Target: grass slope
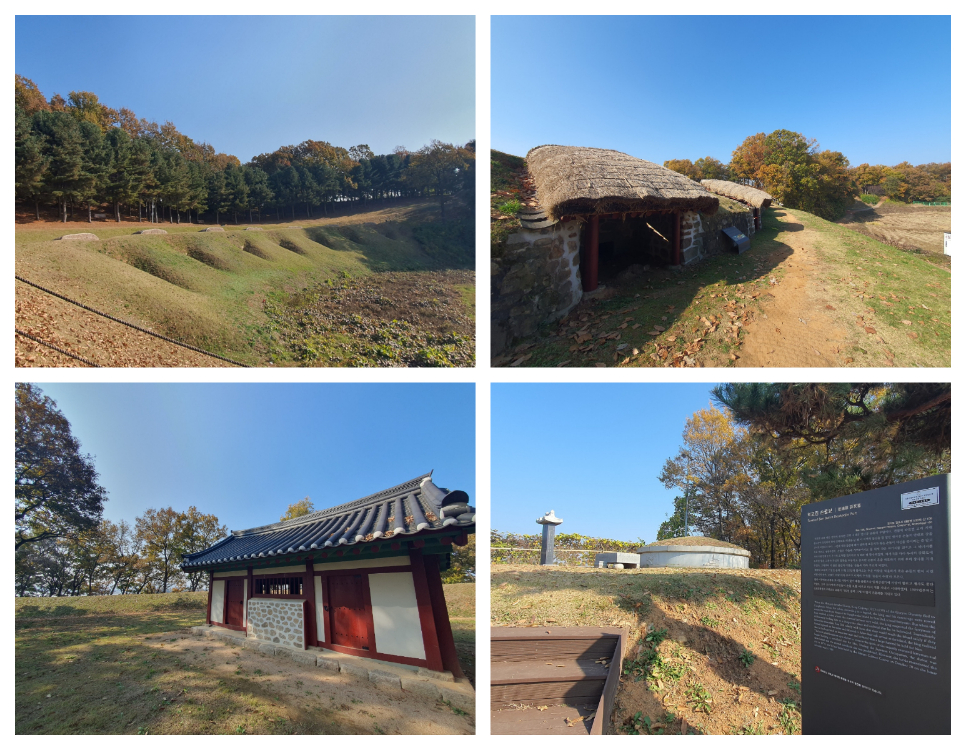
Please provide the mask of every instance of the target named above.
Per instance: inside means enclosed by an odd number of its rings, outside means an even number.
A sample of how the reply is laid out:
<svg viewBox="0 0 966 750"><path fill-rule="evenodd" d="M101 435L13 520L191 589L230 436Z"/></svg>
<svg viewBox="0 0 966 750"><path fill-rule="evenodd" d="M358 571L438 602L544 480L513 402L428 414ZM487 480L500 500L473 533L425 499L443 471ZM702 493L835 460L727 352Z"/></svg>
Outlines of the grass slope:
<svg viewBox="0 0 966 750"><path fill-rule="evenodd" d="M243 226L222 232L202 232L197 225L163 225L168 235L134 235L135 227L96 225L97 241L57 241L58 236L79 229L40 225L16 228L17 272L24 277L108 313L206 349L251 364L266 364L272 349L272 329L264 310L268 295L289 294L338 279L359 278L387 271L428 271L461 266L446 230L433 230L427 205L402 206L383 223L359 223L350 217L338 220L308 222L302 227L266 226L260 231L245 231ZM463 290L456 290L459 299L467 299ZM291 363L284 356L279 364Z"/></svg>
<svg viewBox="0 0 966 750"><path fill-rule="evenodd" d="M698 570L665 568L621 571L581 567L492 564L491 569L491 625L496 626L624 626L631 632L613 718L618 734L800 734L801 572L780 570Z"/></svg>
<svg viewBox="0 0 966 750"><path fill-rule="evenodd" d="M271 734L360 732L360 728L347 725L337 712L308 713L265 684L240 677L230 683L174 655L158 651L145 640L160 633L171 633L204 623L207 592L165 594L50 598L19 598L15 600L15 713L17 734L62 734L171 733L186 734L267 733ZM459 657L467 675L473 677L475 660L475 584L451 584L444 587Z"/></svg>

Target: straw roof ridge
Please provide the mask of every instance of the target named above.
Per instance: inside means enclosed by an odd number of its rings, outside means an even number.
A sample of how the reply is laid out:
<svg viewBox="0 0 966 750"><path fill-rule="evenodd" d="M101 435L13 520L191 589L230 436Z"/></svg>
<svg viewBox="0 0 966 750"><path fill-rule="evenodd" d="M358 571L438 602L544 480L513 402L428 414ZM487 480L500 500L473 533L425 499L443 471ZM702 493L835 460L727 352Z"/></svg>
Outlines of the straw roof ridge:
<svg viewBox="0 0 966 750"><path fill-rule="evenodd" d="M725 180L713 180L705 179L700 182L707 190L715 194L743 202L759 209L767 208L771 204L772 196L765 192L745 185Z"/></svg>
<svg viewBox="0 0 966 750"><path fill-rule="evenodd" d="M553 219L559 220L562 216L611 213L690 211L712 214L718 209L718 199L695 181L662 166L615 150L598 148L545 145L530 149L526 158L530 174L536 187L539 203Z"/></svg>

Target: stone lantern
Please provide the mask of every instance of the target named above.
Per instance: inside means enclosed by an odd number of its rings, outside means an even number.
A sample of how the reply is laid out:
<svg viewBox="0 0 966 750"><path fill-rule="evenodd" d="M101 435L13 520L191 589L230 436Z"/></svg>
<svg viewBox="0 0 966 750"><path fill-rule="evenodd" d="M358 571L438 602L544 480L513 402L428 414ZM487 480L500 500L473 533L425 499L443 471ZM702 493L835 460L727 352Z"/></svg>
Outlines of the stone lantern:
<svg viewBox="0 0 966 750"><path fill-rule="evenodd" d="M563 520L556 517L552 509L542 517L536 520L537 523L543 526L541 548L541 565L555 565L554 547L555 527L561 524Z"/></svg>

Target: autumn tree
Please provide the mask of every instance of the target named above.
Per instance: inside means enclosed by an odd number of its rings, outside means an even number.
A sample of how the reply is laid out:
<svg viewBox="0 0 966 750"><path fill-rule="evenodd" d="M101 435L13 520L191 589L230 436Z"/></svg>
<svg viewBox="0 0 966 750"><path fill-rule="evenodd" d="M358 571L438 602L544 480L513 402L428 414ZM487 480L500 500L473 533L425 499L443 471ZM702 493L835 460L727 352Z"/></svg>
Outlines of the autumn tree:
<svg viewBox="0 0 966 750"><path fill-rule="evenodd" d="M747 479L747 461L743 444L745 431L737 426L729 416L713 407L704 410L700 410L687 419L683 436L683 445L675 457L666 461L659 478L667 489L675 488L689 495L691 523L705 535L731 542L742 525L738 504L738 495Z"/></svg>
<svg viewBox="0 0 966 750"><path fill-rule="evenodd" d="M69 422L57 408L56 403L33 384L17 383L15 390L15 548L48 540L62 539L72 534L94 528L100 521L107 493L97 482L98 476L91 457L80 453L80 444L72 434Z"/></svg>
<svg viewBox="0 0 966 750"><path fill-rule="evenodd" d="M672 159L664 162L663 166L669 169L685 176L693 180L700 180L700 173L690 159Z"/></svg>
<svg viewBox="0 0 966 750"><path fill-rule="evenodd" d="M162 593L167 592L171 583L177 581L180 576L180 562L182 523L181 515L170 507L159 509L149 509L141 516L136 519L136 534L142 545L142 556L150 572L150 577L157 591Z"/></svg>
<svg viewBox="0 0 966 750"><path fill-rule="evenodd" d="M450 559L450 567L442 576L443 583L467 583L476 581L476 543L475 534L469 534L467 544L462 546L454 546Z"/></svg>
<svg viewBox="0 0 966 750"><path fill-rule="evenodd" d="M288 520L304 516L314 512L314 506L309 497L307 495L303 500L290 504L285 512L280 519L280 521Z"/></svg>
<svg viewBox="0 0 966 750"><path fill-rule="evenodd" d="M190 506L187 511L178 515L174 544L179 560L183 556L207 549L228 535L228 530L214 514L203 514L194 506ZM189 591L198 591L207 580L207 571L192 571L184 574Z"/></svg>

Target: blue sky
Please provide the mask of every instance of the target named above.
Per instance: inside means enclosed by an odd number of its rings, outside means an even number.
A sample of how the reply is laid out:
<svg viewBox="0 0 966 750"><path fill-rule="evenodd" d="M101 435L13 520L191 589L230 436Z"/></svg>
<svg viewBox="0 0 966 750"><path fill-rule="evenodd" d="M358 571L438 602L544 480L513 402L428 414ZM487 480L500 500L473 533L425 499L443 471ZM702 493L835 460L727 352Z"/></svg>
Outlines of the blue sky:
<svg viewBox="0 0 966 750"><path fill-rule="evenodd" d="M47 98L57 92L66 98L71 90L94 92L108 107L127 107L140 116L160 123L171 120L183 134L247 161L253 156L310 139L324 140L345 148L366 142L376 153L387 153L400 144L414 151L434 139L463 144L475 137L475 24L473 16L204 17L96 16L18 16L16 20L16 72L34 81Z"/></svg>
<svg viewBox="0 0 966 750"><path fill-rule="evenodd" d="M471 384L38 384L42 391L56 401L86 453L92 454L102 485L110 492L104 515L115 522L124 519L130 523L147 508L172 507L181 511L192 505L215 515L230 529L242 529L278 521L288 505L309 495L317 510L347 502L435 470L434 479L440 486L467 491L475 503L475 391Z"/></svg>
<svg viewBox="0 0 966 750"><path fill-rule="evenodd" d="M678 452L686 419L699 409L708 409L712 384L494 384L491 397L492 527L501 531L533 534L541 531L535 520L552 508L564 522L557 531L628 541L655 541L659 525L671 514L675 490L665 490L657 478L666 460Z"/></svg>
<svg viewBox="0 0 966 750"><path fill-rule="evenodd" d="M749 135L785 128L818 140L821 148L843 152L853 165L944 162L951 159L951 25L949 16L790 17L786 16L492 17L492 147L521 157L537 145L552 144L611 148L658 163L674 158L697 159L709 155L727 163L734 149Z"/></svg>

